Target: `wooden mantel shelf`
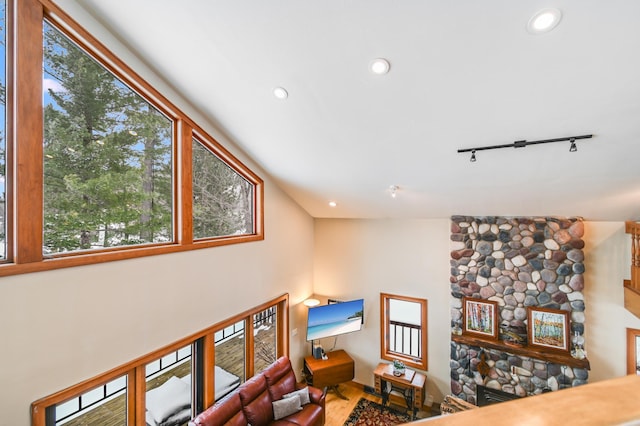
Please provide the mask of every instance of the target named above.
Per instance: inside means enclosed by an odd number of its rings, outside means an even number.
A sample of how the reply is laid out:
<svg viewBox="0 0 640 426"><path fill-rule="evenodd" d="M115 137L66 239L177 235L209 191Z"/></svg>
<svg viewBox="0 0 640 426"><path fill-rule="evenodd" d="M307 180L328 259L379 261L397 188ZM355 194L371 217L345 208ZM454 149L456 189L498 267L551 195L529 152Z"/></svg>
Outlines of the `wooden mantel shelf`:
<svg viewBox="0 0 640 426"><path fill-rule="evenodd" d="M494 341L468 336L451 334L451 339L456 343L479 347L494 349L513 354L541 360L568 366L582 368L590 370L590 364L588 359L577 359L567 354L559 352L549 351L536 347L527 346L519 347L508 345L500 341Z"/></svg>

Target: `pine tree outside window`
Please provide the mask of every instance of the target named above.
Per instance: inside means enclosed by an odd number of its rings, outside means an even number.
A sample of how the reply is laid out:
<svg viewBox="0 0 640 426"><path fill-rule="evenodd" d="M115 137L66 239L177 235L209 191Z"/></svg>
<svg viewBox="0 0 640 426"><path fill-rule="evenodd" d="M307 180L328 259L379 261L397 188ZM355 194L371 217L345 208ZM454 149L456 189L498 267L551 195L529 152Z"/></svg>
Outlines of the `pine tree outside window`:
<svg viewBox="0 0 640 426"><path fill-rule="evenodd" d="M37 0L0 0L0 136L0 276L27 273L264 240L264 182L258 176L187 115L54 4ZM194 165L193 138L198 140Z"/></svg>
<svg viewBox="0 0 640 426"><path fill-rule="evenodd" d="M194 239L240 235L253 233L253 185L237 172L220 159L195 138L192 145L193 169L193 234Z"/></svg>
<svg viewBox="0 0 640 426"><path fill-rule="evenodd" d="M44 254L67 252L173 241L172 186L172 122L52 26L45 22L44 29L44 160Z"/></svg>

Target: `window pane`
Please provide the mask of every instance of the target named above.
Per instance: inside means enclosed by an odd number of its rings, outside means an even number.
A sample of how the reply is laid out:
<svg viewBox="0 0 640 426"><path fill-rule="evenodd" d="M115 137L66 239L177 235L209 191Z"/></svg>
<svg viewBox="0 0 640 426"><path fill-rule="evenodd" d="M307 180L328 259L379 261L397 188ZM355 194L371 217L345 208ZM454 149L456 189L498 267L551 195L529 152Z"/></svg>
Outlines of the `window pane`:
<svg viewBox="0 0 640 426"><path fill-rule="evenodd" d="M146 424L151 425L187 425L191 417L192 408L192 364L191 347L190 345L148 363L146 367Z"/></svg>
<svg viewBox="0 0 640 426"><path fill-rule="evenodd" d="M5 110L6 96L6 6L6 2L0 0L0 94L0 260L5 259L6 255L6 200L5 181L6 177L5 170L6 134L5 130L6 126L6 114Z"/></svg>
<svg viewBox="0 0 640 426"><path fill-rule="evenodd" d="M215 345L215 370L214 374L215 392L215 400L217 401L236 388L241 383L245 381L245 340L246 342L245 333L244 321L240 321L215 333L214 337Z"/></svg>
<svg viewBox="0 0 640 426"><path fill-rule="evenodd" d="M253 234L253 185L245 179L195 139L193 139L193 227L194 239L249 234Z"/></svg>
<svg viewBox="0 0 640 426"><path fill-rule="evenodd" d="M635 341L636 345L635 346L636 366L636 374L640 376L640 336L636 336Z"/></svg>
<svg viewBox="0 0 640 426"><path fill-rule="evenodd" d="M420 357L421 340L420 337L421 307L419 303L395 299L389 299L389 350L395 352L414 357Z"/></svg>
<svg viewBox="0 0 640 426"><path fill-rule="evenodd" d="M55 406L54 415L55 419L47 419L47 424L54 424L57 426L80 426L94 424L102 424L125 425L127 421L127 400L126 396L127 392L127 383L126 376L122 376L86 392L77 397Z"/></svg>
<svg viewBox="0 0 640 426"><path fill-rule="evenodd" d="M273 306L263 311L253 315L254 329L254 365L256 373L263 371L271 364L276 361L277 354L276 335L277 326L276 322L277 318L277 307Z"/></svg>
<svg viewBox="0 0 640 426"><path fill-rule="evenodd" d="M44 25L44 68L43 73L44 139L44 254L173 241L172 218L172 122L49 24Z"/></svg>
<svg viewBox="0 0 640 426"><path fill-rule="evenodd" d="M382 293L380 302L383 309L384 332L381 336L381 351L383 359L392 360L398 359L408 365L426 370L427 364L427 326L426 321L427 301L423 299L401 296L396 296Z"/></svg>

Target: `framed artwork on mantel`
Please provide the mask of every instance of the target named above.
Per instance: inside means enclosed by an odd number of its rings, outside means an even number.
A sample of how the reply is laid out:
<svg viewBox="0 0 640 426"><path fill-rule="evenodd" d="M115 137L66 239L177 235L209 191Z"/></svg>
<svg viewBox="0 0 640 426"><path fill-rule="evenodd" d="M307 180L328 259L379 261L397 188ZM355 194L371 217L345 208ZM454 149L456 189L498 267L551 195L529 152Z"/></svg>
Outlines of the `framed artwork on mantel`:
<svg viewBox="0 0 640 426"><path fill-rule="evenodd" d="M570 331L569 316L569 312L561 310L536 307L530 307L528 310L528 336L530 345L565 352L570 352L570 342L569 337Z"/></svg>
<svg viewBox="0 0 640 426"><path fill-rule="evenodd" d="M494 301L464 297L463 300L463 327L462 334L483 338L489 340L498 340L498 303Z"/></svg>
<svg viewBox="0 0 640 426"><path fill-rule="evenodd" d="M627 328L627 374L633 374L640 375L640 329L635 329Z"/></svg>

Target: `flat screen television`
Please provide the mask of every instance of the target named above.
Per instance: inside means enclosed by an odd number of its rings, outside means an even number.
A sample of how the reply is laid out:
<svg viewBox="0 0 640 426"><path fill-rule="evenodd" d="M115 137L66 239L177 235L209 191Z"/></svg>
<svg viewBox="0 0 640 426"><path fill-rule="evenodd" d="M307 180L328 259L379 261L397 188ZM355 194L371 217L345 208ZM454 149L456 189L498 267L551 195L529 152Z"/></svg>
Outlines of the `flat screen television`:
<svg viewBox="0 0 640 426"><path fill-rule="evenodd" d="M307 333L306 340L311 341L336 336L361 330L364 322L364 298L355 300L312 307L308 310Z"/></svg>

